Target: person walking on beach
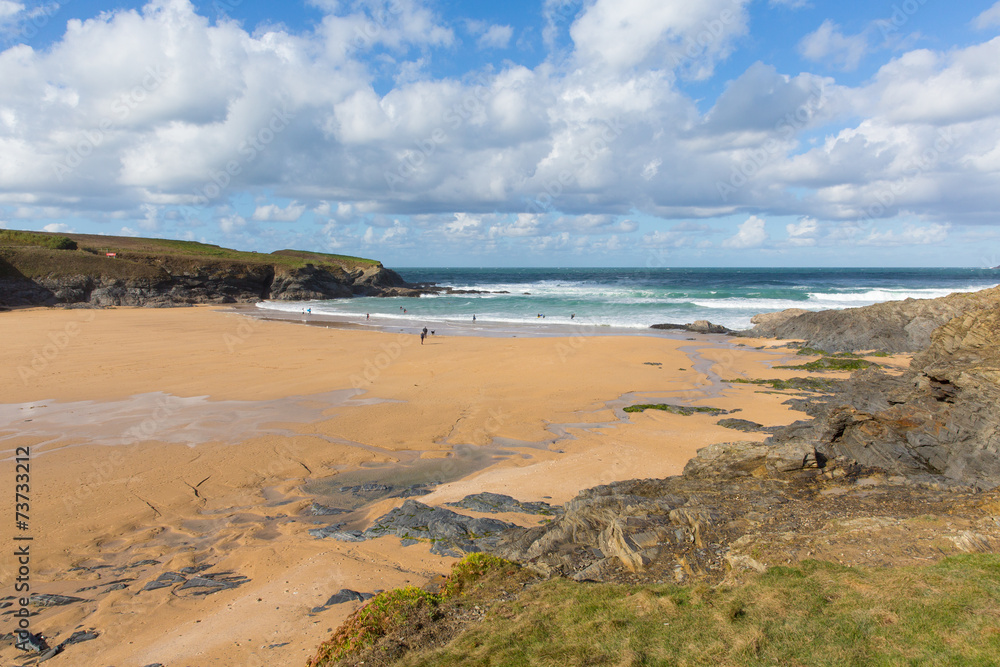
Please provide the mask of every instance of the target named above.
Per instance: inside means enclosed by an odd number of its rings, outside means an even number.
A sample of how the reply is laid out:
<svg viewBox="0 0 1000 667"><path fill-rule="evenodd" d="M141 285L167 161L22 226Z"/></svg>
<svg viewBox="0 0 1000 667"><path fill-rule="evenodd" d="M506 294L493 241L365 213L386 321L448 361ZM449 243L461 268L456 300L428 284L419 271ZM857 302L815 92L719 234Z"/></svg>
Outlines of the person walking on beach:
<svg viewBox="0 0 1000 667"><path fill-rule="evenodd" d="M476 317L475 313L472 317L472 321L474 322L476 321Z"/></svg>
<svg viewBox="0 0 1000 667"><path fill-rule="evenodd" d="M420 335L421 345L423 345L427 332L426 327L425 329L421 331Z"/></svg>

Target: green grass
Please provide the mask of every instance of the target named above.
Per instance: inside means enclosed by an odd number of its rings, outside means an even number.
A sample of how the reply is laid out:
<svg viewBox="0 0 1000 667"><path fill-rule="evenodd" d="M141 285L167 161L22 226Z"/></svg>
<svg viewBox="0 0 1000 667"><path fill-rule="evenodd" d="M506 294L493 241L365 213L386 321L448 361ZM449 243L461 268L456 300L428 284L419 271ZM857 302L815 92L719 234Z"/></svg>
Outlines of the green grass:
<svg viewBox="0 0 1000 667"><path fill-rule="evenodd" d="M77 250L77 243L68 237L49 234L43 234L13 230L0 230L0 246L30 246L41 247L56 250Z"/></svg>
<svg viewBox="0 0 1000 667"><path fill-rule="evenodd" d="M763 666L768 665L880 666L911 665L995 665L1000 652L1000 558L996 555L955 556L924 568L854 569L821 562L804 562L795 567L776 567L739 585L718 587L659 585L639 587L605 584L581 584L558 578L526 589L516 600L496 605L481 623L470 625L459 637L442 647L426 647L392 664L414 667L480 666L661 665Z"/></svg>
<svg viewBox="0 0 1000 667"><path fill-rule="evenodd" d="M378 261L358 257L292 250L281 250L270 254L242 251L189 241L76 234L60 235L46 233L3 230L0 234L0 272L5 275L35 278L50 276L90 275L129 279L163 277L163 271L183 271L208 265L219 267L244 267L250 271L264 267L273 267L277 270L290 270L302 268L309 264L335 271L350 271L380 266ZM106 253L116 253L117 257L109 258Z"/></svg>
<svg viewBox="0 0 1000 667"><path fill-rule="evenodd" d="M667 404L639 404L625 407L622 410L627 413L638 413L647 410L658 410L680 415L687 416L697 413L704 413L714 415L724 414L728 411L719 408L707 407L692 407Z"/></svg>

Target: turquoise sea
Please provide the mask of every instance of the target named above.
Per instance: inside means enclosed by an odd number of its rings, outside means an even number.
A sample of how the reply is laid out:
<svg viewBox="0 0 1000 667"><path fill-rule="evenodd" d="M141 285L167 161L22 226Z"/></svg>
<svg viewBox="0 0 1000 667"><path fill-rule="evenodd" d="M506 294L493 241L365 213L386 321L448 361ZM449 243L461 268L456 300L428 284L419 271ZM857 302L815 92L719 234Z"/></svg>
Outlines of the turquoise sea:
<svg viewBox="0 0 1000 667"><path fill-rule="evenodd" d="M430 282L460 290L478 290L486 293L441 295L412 298L366 298L305 302L264 302L262 309L298 313L309 307L313 314L380 326L425 326L447 329L448 325L460 325L466 330L472 327L531 328L539 324L634 329L645 329L656 323L687 323L703 319L735 329L749 328L752 315L795 307L812 310L848 308L907 298L934 298L958 291L973 291L1000 285L1000 270L965 268L902 269L720 268L566 268L410 268L397 270L409 283Z"/></svg>

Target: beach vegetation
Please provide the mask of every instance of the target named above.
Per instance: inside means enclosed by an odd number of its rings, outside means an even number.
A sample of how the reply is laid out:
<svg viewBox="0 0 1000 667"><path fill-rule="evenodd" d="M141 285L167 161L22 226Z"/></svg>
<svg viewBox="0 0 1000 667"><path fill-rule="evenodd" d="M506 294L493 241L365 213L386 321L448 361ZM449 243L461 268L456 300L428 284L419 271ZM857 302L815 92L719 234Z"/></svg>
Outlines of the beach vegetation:
<svg viewBox="0 0 1000 667"><path fill-rule="evenodd" d="M839 381L834 379L811 377L797 377L786 379L748 379L744 378L724 379L723 382L737 384L748 384L762 386L768 386L772 389L780 391L790 390L816 392L825 392L833 390Z"/></svg>
<svg viewBox="0 0 1000 667"><path fill-rule="evenodd" d="M457 562L437 593L413 586L380 593L348 618L308 663L308 667L330 667L343 664L388 664L420 642L441 644L455 636L472 618L479 618L487 606L520 592L525 584L534 580L535 576L514 563L486 553L472 553Z"/></svg>
<svg viewBox="0 0 1000 667"><path fill-rule="evenodd" d="M854 371L872 367L879 368L878 364L858 357L840 357L826 356L804 364L775 366L778 369L800 370L811 371Z"/></svg>
<svg viewBox="0 0 1000 667"><path fill-rule="evenodd" d="M344 653L342 664L372 664L414 667L481 665L842 665L993 664L1000 653L1000 556L993 554L951 556L933 565L886 568L854 568L826 562L808 561L747 575L740 582L712 586L702 583L684 586L671 584L633 585L580 583L559 577L527 587L513 597L497 599L484 614L449 641L412 643L390 659L370 661L370 654ZM398 621L397 633L416 632L413 619ZM418 622L435 624L423 616ZM465 588L451 599L464 596Z"/></svg>
<svg viewBox="0 0 1000 667"><path fill-rule="evenodd" d="M692 407L660 403L662 404L638 404L625 407L622 410L627 413L638 413L647 410L658 410L684 416L688 416L697 413L703 413L713 415L727 414L727 411L719 408L709 407Z"/></svg>

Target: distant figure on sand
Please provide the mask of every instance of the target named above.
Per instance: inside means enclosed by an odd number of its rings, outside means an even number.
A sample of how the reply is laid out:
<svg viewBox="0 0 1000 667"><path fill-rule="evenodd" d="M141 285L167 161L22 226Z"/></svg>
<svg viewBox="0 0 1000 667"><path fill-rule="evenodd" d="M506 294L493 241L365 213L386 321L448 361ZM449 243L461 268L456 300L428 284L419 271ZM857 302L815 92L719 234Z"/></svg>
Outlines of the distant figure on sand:
<svg viewBox="0 0 1000 667"><path fill-rule="evenodd" d="M366 320L370 320L370 313L366 313Z"/></svg>
<svg viewBox="0 0 1000 667"><path fill-rule="evenodd" d="M426 331L427 333L426 327L425 329L421 331L420 335L421 345L425 344L424 343L425 338L427 334Z"/></svg>
<svg viewBox="0 0 1000 667"><path fill-rule="evenodd" d="M475 313L472 317L472 321L476 322L476 316Z"/></svg>

